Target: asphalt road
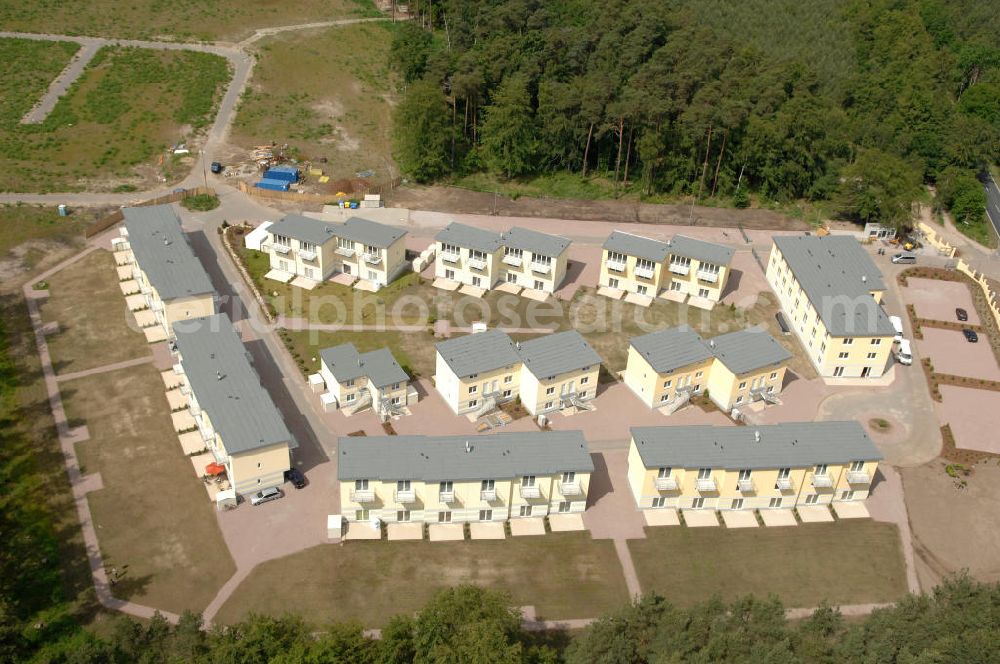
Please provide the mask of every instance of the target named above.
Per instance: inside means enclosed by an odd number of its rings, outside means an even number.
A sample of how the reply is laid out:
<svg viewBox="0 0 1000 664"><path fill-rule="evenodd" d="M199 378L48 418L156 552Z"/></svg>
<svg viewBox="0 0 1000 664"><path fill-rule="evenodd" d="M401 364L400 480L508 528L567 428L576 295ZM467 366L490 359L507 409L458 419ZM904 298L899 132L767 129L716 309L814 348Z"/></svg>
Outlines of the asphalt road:
<svg viewBox="0 0 1000 664"><path fill-rule="evenodd" d="M998 236L1000 236L1000 188L990 173L982 173L979 179L983 182L987 197L987 202L986 206L987 214Z"/></svg>

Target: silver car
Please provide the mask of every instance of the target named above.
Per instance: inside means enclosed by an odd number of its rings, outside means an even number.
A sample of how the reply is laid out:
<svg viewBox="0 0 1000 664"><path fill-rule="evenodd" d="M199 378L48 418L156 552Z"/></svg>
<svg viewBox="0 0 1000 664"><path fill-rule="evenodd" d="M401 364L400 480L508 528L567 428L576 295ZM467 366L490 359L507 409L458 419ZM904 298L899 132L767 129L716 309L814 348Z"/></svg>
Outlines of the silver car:
<svg viewBox="0 0 1000 664"><path fill-rule="evenodd" d="M284 497L282 492L279 488L272 487L253 494L250 500L251 505L255 506Z"/></svg>

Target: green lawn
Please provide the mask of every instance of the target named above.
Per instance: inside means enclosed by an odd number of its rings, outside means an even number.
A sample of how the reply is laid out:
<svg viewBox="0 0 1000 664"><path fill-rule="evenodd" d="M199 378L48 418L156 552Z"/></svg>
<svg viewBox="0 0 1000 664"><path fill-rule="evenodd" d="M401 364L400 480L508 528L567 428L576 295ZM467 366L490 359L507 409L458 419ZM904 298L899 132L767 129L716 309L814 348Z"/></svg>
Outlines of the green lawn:
<svg viewBox="0 0 1000 664"><path fill-rule="evenodd" d="M171 144L185 140L209 124L230 74L228 63L219 56L204 53L108 47L101 50L41 124L21 125L16 121L39 99L49 82L68 60L66 51L44 52L41 67L36 66L37 43L23 40L0 40L5 58L14 72L43 72L33 76L4 77L0 98L15 100L4 103L0 126L0 144L4 147L0 162L0 191L43 192L89 190L108 191L126 183L139 188L156 184L160 176L172 181L185 174L194 157L166 158L165 149Z"/></svg>
<svg viewBox="0 0 1000 664"><path fill-rule="evenodd" d="M0 78L0 127L7 129L18 124L22 118L44 94L52 81L68 64L80 46L72 42L53 42L25 39L0 39L0 61L4 62L3 74Z"/></svg>
<svg viewBox="0 0 1000 664"><path fill-rule="evenodd" d="M57 374L75 372L149 355L150 351L144 335L135 325L121 292L113 258L108 251L96 251L49 278L49 298L41 304L42 319L46 322L56 321L60 331L47 337L54 368Z"/></svg>
<svg viewBox="0 0 1000 664"><path fill-rule="evenodd" d="M114 0L62 0L55 2L0 0L0 23L5 30L131 38L187 40L235 40L245 38L256 28L334 19L340 17L375 14L374 5L370 0L300 0L294 4L275 0L174 0L170 2L155 0L136 0L125 3Z"/></svg>
<svg viewBox="0 0 1000 664"><path fill-rule="evenodd" d="M995 231L990 221L984 217L983 220L973 223L965 223L956 221L954 225L961 233L983 246L992 249L998 248L998 239Z"/></svg>
<svg viewBox="0 0 1000 664"><path fill-rule="evenodd" d="M93 220L94 215L86 210L76 212L66 217L60 217L56 208L21 204L6 204L0 206L0 257L8 255L12 249L25 242L38 240L45 241L53 241L63 244L78 246L82 245L84 228Z"/></svg>
<svg viewBox="0 0 1000 664"><path fill-rule="evenodd" d="M277 35L260 43L258 60L249 86L241 102L232 132L233 142L247 148L276 141L288 145L296 154L322 168L334 180L326 186L333 193L347 185L337 182L364 170L375 170L381 180L388 165L392 163L391 134L391 115L395 92L395 76L389 67L389 53L392 37L392 23L375 23Z"/></svg>
<svg viewBox="0 0 1000 664"><path fill-rule="evenodd" d="M222 623L233 623L251 611L279 614L292 611L316 622L356 620L368 627L383 626L393 614L408 614L419 610L437 589L463 583L472 583L509 592L517 606L534 605L540 619L563 619L595 616L619 607L629 600L619 561L610 540L592 540L586 533L562 533L536 537L511 538L504 541L420 542L353 541L340 546L324 545L259 565L223 606L215 619Z"/></svg>
<svg viewBox="0 0 1000 664"><path fill-rule="evenodd" d="M391 351L399 364L413 377L429 377L434 374L435 364L433 345L436 341L430 332L402 332L389 330L381 332L338 332L281 330L280 334L293 357L299 364L304 374L315 373L320 368L319 353L322 349L346 343L353 343L360 353L386 347Z"/></svg>
<svg viewBox="0 0 1000 664"><path fill-rule="evenodd" d="M235 570L206 491L182 450L173 426L159 373L151 364L68 381L61 384L67 415L73 425L86 424L91 438L75 446L83 474L100 473L104 488L87 495L106 566L126 571L124 578L112 589L115 596L175 612L203 610Z"/></svg>
<svg viewBox="0 0 1000 664"><path fill-rule="evenodd" d="M776 593L787 607L813 607L826 600L834 604L851 604L896 601L908 592L898 530L895 525L865 520L842 521L823 524L801 524L795 527L745 529L668 527L646 529L647 540L629 540L629 546L643 591L657 591L678 606L690 606L716 595L727 601L750 593L762 596Z"/></svg>

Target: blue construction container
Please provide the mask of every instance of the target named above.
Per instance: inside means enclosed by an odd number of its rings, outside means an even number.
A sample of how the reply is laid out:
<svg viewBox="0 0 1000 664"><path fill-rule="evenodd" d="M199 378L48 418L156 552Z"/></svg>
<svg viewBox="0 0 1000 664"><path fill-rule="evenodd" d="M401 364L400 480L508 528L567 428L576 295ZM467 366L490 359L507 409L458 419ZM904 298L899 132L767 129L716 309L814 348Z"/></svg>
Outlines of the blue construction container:
<svg viewBox="0 0 1000 664"><path fill-rule="evenodd" d="M288 191L289 186L289 182L282 180L265 178L254 184L256 188L278 191Z"/></svg>
<svg viewBox="0 0 1000 664"><path fill-rule="evenodd" d="M266 179L280 180L288 182L297 182L299 179L299 170L293 166L282 165L270 168L265 172L264 177Z"/></svg>

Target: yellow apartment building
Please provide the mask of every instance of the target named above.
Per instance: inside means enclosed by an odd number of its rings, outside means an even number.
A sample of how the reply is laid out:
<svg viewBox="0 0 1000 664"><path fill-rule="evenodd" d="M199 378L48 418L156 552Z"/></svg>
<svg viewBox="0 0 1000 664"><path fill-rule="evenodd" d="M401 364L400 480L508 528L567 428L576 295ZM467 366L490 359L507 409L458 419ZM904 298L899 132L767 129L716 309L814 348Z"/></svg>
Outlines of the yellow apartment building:
<svg viewBox="0 0 1000 664"><path fill-rule="evenodd" d="M631 338L626 368L622 374L623 381L649 408L662 408L666 414L671 414L685 405L692 397L706 393L719 408L727 412L748 406L754 402L776 403L791 354L765 330L749 329L721 335L707 341L686 324Z"/></svg>
<svg viewBox="0 0 1000 664"><path fill-rule="evenodd" d="M678 235L664 242L614 230L604 244L599 279L599 286L654 298L661 294L682 302L689 297L709 302L718 302L722 297L729 275L733 250L725 246Z"/></svg>
<svg viewBox="0 0 1000 664"><path fill-rule="evenodd" d="M417 400L417 391L409 386L410 377L386 347L360 354L352 343L347 343L334 347L322 349L320 353L321 364L320 373L330 396L329 402L335 407L347 410L352 414L370 408L385 422L391 417L406 414L405 408Z"/></svg>
<svg viewBox="0 0 1000 664"><path fill-rule="evenodd" d="M638 509L719 510L789 509L801 506L865 500L882 455L861 426L855 421L827 421L739 427L726 426L632 427L628 461L628 482Z"/></svg>
<svg viewBox="0 0 1000 664"><path fill-rule="evenodd" d="M174 322L215 314L218 308L215 290L203 266L194 253L177 215L170 205L159 205L128 208L123 208L125 244L121 245L128 256L126 261L132 265L132 275L147 306L154 315L159 333L149 339L156 340L172 338Z"/></svg>
<svg viewBox="0 0 1000 664"><path fill-rule="evenodd" d="M366 290L377 290L399 277L408 267L405 252L405 231L369 220L353 217L342 223L329 223L293 214L287 216L267 229L267 239L261 247L270 257L271 277L286 282L298 277L317 282L325 281L335 274L346 274L359 280Z"/></svg>
<svg viewBox="0 0 1000 664"><path fill-rule="evenodd" d="M560 286L566 274L570 241L566 238L517 227L503 233L496 233L453 222L436 235L435 277L486 290L505 283L517 288L552 293Z"/></svg>
<svg viewBox="0 0 1000 664"><path fill-rule="evenodd" d="M495 329L451 339L437 344L435 386L451 409L457 414L473 413L480 417L491 412L500 404L518 398L530 414L537 415L573 408L590 409L588 402L596 396L601 359L579 333L574 330L541 336L524 342L515 342L502 330Z"/></svg>
<svg viewBox="0 0 1000 664"><path fill-rule="evenodd" d="M190 408L206 446L219 464L224 465L231 483L237 494L245 495L283 484L285 472L291 468L291 450L297 445L270 396L262 386L260 378L250 362L248 353L230 319L222 313L179 323L175 327L177 350L182 377L182 389L188 396Z"/></svg>
<svg viewBox="0 0 1000 664"><path fill-rule="evenodd" d="M857 240L849 236L775 236L765 275L788 321L818 372L822 377L873 378L881 376L891 363L894 329L881 305L885 285L882 274Z"/></svg>
<svg viewBox="0 0 1000 664"><path fill-rule="evenodd" d="M514 518L540 518L550 514L582 512L586 510L590 480L594 467L583 436L579 431L502 433L480 436L413 436L345 437L339 439L337 461L342 513L347 522L409 522L438 523L503 521Z"/></svg>

